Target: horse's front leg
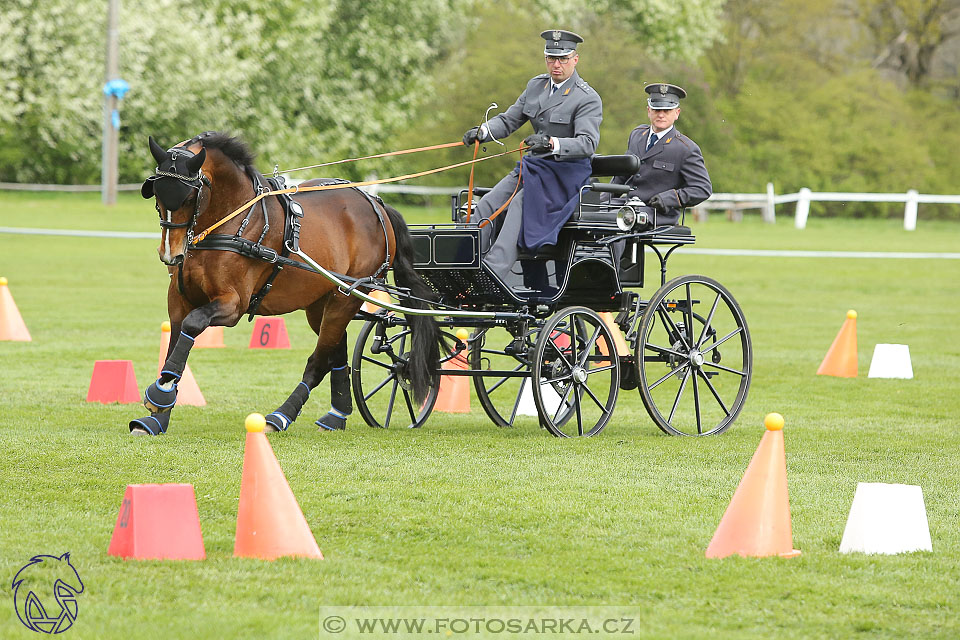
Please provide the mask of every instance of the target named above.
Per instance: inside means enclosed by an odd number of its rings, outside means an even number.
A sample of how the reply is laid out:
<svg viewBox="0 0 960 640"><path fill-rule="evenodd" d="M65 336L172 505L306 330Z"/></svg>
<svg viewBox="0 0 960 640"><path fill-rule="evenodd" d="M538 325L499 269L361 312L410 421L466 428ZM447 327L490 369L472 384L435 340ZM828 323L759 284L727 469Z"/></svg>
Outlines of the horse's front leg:
<svg viewBox="0 0 960 640"><path fill-rule="evenodd" d="M170 413L176 402L177 392L177 385L186 367L187 359L197 336L211 324L231 324L241 314L238 295L214 300L187 313L181 322L171 320L171 338L167 356L158 379L145 389L143 403L150 412L150 416L129 422L130 432L135 435L159 435L166 432L169 425ZM171 317L176 316L171 308Z"/></svg>

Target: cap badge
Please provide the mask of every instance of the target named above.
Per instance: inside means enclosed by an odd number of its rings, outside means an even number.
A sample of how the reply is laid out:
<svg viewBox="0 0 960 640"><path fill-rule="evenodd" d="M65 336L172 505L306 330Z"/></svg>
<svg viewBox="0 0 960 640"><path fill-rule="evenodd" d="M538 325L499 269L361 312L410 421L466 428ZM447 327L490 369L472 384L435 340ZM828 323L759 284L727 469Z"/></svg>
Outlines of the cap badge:
<svg viewBox="0 0 960 640"><path fill-rule="evenodd" d="M659 88L659 91L661 95L665 95L666 94L668 90L668 86L665 84L661 84Z"/></svg>
<svg viewBox="0 0 960 640"><path fill-rule="evenodd" d="M561 39L561 32L558 30L554 30L552 34L553 38L553 40L558 41Z"/></svg>

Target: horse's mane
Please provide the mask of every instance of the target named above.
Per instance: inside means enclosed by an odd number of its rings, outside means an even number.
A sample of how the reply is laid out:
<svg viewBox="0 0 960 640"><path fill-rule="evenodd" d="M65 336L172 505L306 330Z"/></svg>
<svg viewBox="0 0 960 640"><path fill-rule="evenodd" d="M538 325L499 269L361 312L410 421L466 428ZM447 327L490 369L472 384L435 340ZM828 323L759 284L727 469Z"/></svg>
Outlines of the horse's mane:
<svg viewBox="0 0 960 640"><path fill-rule="evenodd" d="M217 149L240 166L244 168L253 165L255 156L247 144L238 137L232 136L227 133L221 132L205 132L195 137L190 143L199 142L207 149Z"/></svg>

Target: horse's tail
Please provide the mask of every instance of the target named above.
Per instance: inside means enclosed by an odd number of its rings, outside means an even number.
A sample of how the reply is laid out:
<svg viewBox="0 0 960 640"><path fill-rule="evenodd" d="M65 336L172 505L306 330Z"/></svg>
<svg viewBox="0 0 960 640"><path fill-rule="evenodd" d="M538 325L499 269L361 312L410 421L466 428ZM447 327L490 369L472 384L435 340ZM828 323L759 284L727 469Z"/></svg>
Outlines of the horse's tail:
<svg viewBox="0 0 960 640"><path fill-rule="evenodd" d="M412 343L410 352L409 373L415 399L417 403L422 403L437 380L441 350L445 345L438 324L433 316L407 314L406 318L412 333ZM413 264L414 250L413 243L407 225L399 212L388 205L383 205L390 219L396 240L396 246L393 267L396 284L409 289L414 299L406 300L404 306L426 310L429 306L425 300L435 299L435 294L416 271Z"/></svg>

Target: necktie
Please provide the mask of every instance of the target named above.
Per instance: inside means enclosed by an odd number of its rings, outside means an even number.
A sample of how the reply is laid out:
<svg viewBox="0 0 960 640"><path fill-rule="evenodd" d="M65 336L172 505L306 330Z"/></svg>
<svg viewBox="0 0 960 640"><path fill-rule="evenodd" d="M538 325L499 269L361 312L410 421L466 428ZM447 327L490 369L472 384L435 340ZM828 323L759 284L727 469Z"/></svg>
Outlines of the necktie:
<svg viewBox="0 0 960 640"><path fill-rule="evenodd" d="M558 89L559 88L558 85L552 84L551 87L551 94L549 95L553 96Z"/></svg>
<svg viewBox="0 0 960 640"><path fill-rule="evenodd" d="M658 138L656 134L651 132L648 141L646 148L646 151L649 151L656 142Z"/></svg>

